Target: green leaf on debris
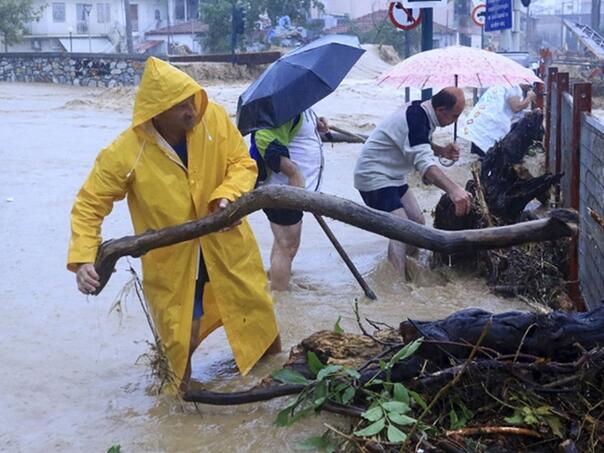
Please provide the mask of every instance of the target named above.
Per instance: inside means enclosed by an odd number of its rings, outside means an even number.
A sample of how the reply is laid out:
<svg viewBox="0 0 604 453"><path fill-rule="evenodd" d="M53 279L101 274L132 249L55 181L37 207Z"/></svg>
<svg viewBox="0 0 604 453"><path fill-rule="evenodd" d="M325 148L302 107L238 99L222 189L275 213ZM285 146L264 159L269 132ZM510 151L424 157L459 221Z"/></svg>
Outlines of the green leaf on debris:
<svg viewBox="0 0 604 453"><path fill-rule="evenodd" d="M504 420L507 423L513 425L520 425L524 423L524 420L521 414L517 413L510 417L505 417Z"/></svg>
<svg viewBox="0 0 604 453"><path fill-rule="evenodd" d="M412 399L421 407L425 410L428 408L427 404L424 400L418 393L413 391L409 391L409 393Z"/></svg>
<svg viewBox="0 0 604 453"><path fill-rule="evenodd" d="M363 429L355 431L354 434L358 436L367 437L373 436L377 434L382 431L385 426L385 418L382 418Z"/></svg>
<svg viewBox="0 0 604 453"><path fill-rule="evenodd" d="M394 443L400 443L405 441L407 437L407 435L393 425L391 423L388 427L387 432L387 437L389 442Z"/></svg>
<svg viewBox="0 0 604 453"><path fill-rule="evenodd" d="M317 380L321 381L327 377L332 375L341 371L343 367L340 365L328 365L321 369L317 375Z"/></svg>
<svg viewBox="0 0 604 453"><path fill-rule="evenodd" d="M326 365L323 364L318 357L315 352L311 351L307 351L307 361L309 368L314 375L316 376Z"/></svg>
<svg viewBox="0 0 604 453"><path fill-rule="evenodd" d="M297 443L294 448L299 451L320 451L333 452L337 447L336 443L332 440L324 436L314 436L306 439L302 441Z"/></svg>
<svg viewBox="0 0 604 453"><path fill-rule="evenodd" d="M416 419L413 418L406 415L395 413L389 413L388 416L389 420L394 423L401 426L405 426L410 425L416 423Z"/></svg>
<svg viewBox="0 0 604 453"><path fill-rule="evenodd" d="M121 445L117 444L116 445L112 445L107 451L107 453L121 453Z"/></svg>
<svg viewBox="0 0 604 453"><path fill-rule="evenodd" d="M300 384L307 385L311 382L300 373L296 371L289 369L281 369L272 373L273 379L286 384Z"/></svg>
<svg viewBox="0 0 604 453"><path fill-rule="evenodd" d="M552 415L544 417L551 430L554 435L562 439L564 436L562 430L562 424L560 418L556 416Z"/></svg>
<svg viewBox="0 0 604 453"><path fill-rule="evenodd" d="M314 404L315 408L319 407L324 403L327 398L328 390L328 385L327 381L321 381L317 386L314 391Z"/></svg>
<svg viewBox="0 0 604 453"><path fill-rule="evenodd" d="M381 405L385 410L389 412L403 414L409 411L410 407L406 404L398 401L390 401L386 402Z"/></svg>
<svg viewBox="0 0 604 453"><path fill-rule="evenodd" d="M344 333L344 331L342 327L340 326L341 316L338 316L338 318L334 326L334 332L338 334L340 334Z"/></svg>
<svg viewBox="0 0 604 453"><path fill-rule="evenodd" d="M423 341L423 337L421 337L408 344L402 348L394 355L390 361L390 364L395 364L402 360L407 358L414 354L421 345Z"/></svg>
<svg viewBox="0 0 604 453"><path fill-rule="evenodd" d="M348 405L354 398L356 393L356 391L354 387L348 387L343 393L341 399L342 404Z"/></svg>
<svg viewBox="0 0 604 453"><path fill-rule="evenodd" d="M344 372L349 376L352 378L357 380L361 378L361 374L355 369L350 367L344 367Z"/></svg>
<svg viewBox="0 0 604 453"><path fill-rule="evenodd" d="M379 419L383 416L383 411L382 409L378 404L362 413L361 416L369 421L375 421Z"/></svg>
<svg viewBox="0 0 604 453"><path fill-rule="evenodd" d="M287 406L278 413L277 417L275 422L277 426L281 426L283 427L290 426L293 422L293 412L295 408L299 403L299 399L296 399L290 402L289 402Z"/></svg>
<svg viewBox="0 0 604 453"><path fill-rule="evenodd" d="M394 400L402 402L408 405L410 402L410 398L409 393L407 389L403 384L399 383L395 383L393 387L393 394Z"/></svg>
<svg viewBox="0 0 604 453"><path fill-rule="evenodd" d="M467 408L461 401L460 401L453 404L451 409L449 413L449 425L450 429L454 430L462 428L466 426L468 422L472 419L474 415L472 411Z"/></svg>

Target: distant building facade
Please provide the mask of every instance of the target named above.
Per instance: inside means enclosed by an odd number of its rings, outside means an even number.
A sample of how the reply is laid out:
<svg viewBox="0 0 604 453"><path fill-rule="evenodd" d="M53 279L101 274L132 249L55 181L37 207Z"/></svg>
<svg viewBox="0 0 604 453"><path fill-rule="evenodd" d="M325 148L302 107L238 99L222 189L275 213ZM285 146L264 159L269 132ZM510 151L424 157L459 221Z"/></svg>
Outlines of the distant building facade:
<svg viewBox="0 0 604 453"><path fill-rule="evenodd" d="M123 0L36 0L35 7L44 7L42 16L39 21L28 24L28 32L21 43L6 47L0 40L0 51L17 52L66 52L121 53L126 52L126 16ZM131 0L130 5L130 16L133 41L135 52L141 53L166 54L168 42L176 48L183 47L192 52L200 52L200 35L208 31L197 21L199 0ZM159 34L151 34L159 29L164 31Z"/></svg>

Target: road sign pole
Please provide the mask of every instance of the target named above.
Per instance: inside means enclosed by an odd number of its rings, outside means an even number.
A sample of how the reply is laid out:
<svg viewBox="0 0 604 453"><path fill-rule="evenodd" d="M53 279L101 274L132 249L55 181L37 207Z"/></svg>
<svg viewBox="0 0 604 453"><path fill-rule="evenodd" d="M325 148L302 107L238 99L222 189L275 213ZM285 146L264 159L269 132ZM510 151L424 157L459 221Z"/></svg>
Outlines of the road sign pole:
<svg viewBox="0 0 604 453"><path fill-rule="evenodd" d="M432 50L433 46L433 8L423 8L422 31L422 51ZM422 100L426 100L432 97L432 89L423 89L422 92Z"/></svg>
<svg viewBox="0 0 604 453"><path fill-rule="evenodd" d="M405 31L405 58L411 57L410 56L410 46L409 31ZM405 87L405 102L409 102L410 100L410 89L409 87Z"/></svg>

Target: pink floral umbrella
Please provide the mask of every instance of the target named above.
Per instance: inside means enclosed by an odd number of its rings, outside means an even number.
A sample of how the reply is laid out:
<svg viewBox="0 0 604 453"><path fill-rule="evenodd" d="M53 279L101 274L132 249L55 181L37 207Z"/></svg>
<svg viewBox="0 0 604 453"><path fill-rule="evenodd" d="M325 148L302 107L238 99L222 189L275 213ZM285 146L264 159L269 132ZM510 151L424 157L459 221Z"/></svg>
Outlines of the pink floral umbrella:
<svg viewBox="0 0 604 453"><path fill-rule="evenodd" d="M408 58L380 75L377 83L387 83L401 86L419 88L439 88L449 86L470 87L481 88L496 85L507 85L530 84L536 82L543 82L531 70L502 55L489 51L463 46L451 46L422 52Z"/></svg>

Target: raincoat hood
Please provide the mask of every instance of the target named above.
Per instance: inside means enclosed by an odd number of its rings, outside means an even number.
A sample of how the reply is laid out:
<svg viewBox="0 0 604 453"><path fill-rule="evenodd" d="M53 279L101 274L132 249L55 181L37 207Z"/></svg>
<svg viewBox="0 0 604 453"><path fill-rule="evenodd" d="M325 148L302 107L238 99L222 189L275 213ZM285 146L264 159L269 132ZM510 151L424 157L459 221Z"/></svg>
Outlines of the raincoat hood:
<svg viewBox="0 0 604 453"><path fill-rule="evenodd" d="M190 76L166 62L151 56L147 61L135 100L133 112L132 128L135 129L165 111L194 95L197 114L197 124L201 120L208 106L208 97L204 89Z"/></svg>

